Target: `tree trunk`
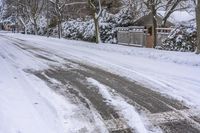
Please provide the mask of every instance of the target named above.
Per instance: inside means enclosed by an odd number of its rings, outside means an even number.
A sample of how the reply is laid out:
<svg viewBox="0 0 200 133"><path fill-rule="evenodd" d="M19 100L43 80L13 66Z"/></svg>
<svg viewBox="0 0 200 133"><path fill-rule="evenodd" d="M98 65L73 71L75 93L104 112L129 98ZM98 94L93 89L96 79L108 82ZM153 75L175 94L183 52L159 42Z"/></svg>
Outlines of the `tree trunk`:
<svg viewBox="0 0 200 133"><path fill-rule="evenodd" d="M95 36L97 45L99 42L100 44L100 39L99 26L99 22L97 21L99 21L96 13L94 13L93 20L94 18L95 30Z"/></svg>
<svg viewBox="0 0 200 133"><path fill-rule="evenodd" d="M153 48L155 48L157 44L157 25L156 12L154 5L152 5L152 10L151 8L152 14L152 19L153 25L152 29L153 41Z"/></svg>
<svg viewBox="0 0 200 133"><path fill-rule="evenodd" d="M35 35L38 35L37 25L37 21L38 20L34 19L34 31Z"/></svg>
<svg viewBox="0 0 200 133"><path fill-rule="evenodd" d="M168 13L163 19L161 25L161 27L165 27L168 19L170 16L172 12Z"/></svg>
<svg viewBox="0 0 200 133"><path fill-rule="evenodd" d="M197 30L197 45L196 54L200 54L200 0L198 0L198 1L196 9L196 16Z"/></svg>
<svg viewBox="0 0 200 133"><path fill-rule="evenodd" d="M99 25L99 15L101 15L97 13L97 8L94 3L96 2L93 0L88 0L88 4L90 5L90 9L91 8L93 13L91 14L93 14L93 18L95 26L95 37L97 45L99 43L100 43L101 40L100 40ZM101 5L100 0L99 1L99 7L100 9L99 13L101 13L101 6L100 3Z"/></svg>
<svg viewBox="0 0 200 133"><path fill-rule="evenodd" d="M46 19L47 23L46 28L47 31L46 36L49 37L49 3L48 2L50 1L46 0L46 17L47 21Z"/></svg>
<svg viewBox="0 0 200 133"><path fill-rule="evenodd" d="M24 34L27 34L27 28L25 23L21 17L18 17L18 21L23 25L24 29ZM19 26L19 25L18 24L18 26Z"/></svg>
<svg viewBox="0 0 200 133"><path fill-rule="evenodd" d="M60 39L62 36L62 30L61 25L61 21L59 19L58 24L58 38Z"/></svg>
<svg viewBox="0 0 200 133"><path fill-rule="evenodd" d="M27 30L26 26L24 27L25 33L26 34L27 34Z"/></svg>
<svg viewBox="0 0 200 133"><path fill-rule="evenodd" d="M46 36L49 37L50 36L49 33L49 19L47 17L47 25L46 29L47 31Z"/></svg>

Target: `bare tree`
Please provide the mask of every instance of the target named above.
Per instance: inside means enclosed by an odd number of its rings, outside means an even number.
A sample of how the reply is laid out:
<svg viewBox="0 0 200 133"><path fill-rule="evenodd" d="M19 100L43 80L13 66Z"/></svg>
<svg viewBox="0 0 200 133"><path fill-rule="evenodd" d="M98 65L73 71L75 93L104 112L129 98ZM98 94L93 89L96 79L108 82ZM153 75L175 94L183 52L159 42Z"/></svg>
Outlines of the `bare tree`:
<svg viewBox="0 0 200 133"><path fill-rule="evenodd" d="M2 0L2 5L3 9L2 7L1 18L2 20L6 19L12 16L13 20L14 18L15 26L17 25L20 23L24 28L25 30L25 34L26 32L26 24L28 21L27 22L27 17L25 17L27 13L26 13L24 9L25 9L25 8L24 4L22 5L24 6L20 5L20 3L25 3L24 2L24 0ZM19 28L18 26L16 27L17 29L17 31L19 31L18 27Z"/></svg>
<svg viewBox="0 0 200 133"><path fill-rule="evenodd" d="M49 0L45 0L45 4L46 8L45 7L46 11L46 22L47 20L46 28L46 32L47 30L46 36L49 37L49 16L50 18L49 11L49 7L50 3L49 5Z"/></svg>
<svg viewBox="0 0 200 133"><path fill-rule="evenodd" d="M161 3L161 0L148 0L144 2L147 7L150 11L151 12L151 16L153 24L152 28L153 40L153 47L155 48L157 44L157 20L156 16L157 18L157 13L158 5L162 4Z"/></svg>
<svg viewBox="0 0 200 133"><path fill-rule="evenodd" d="M157 25L158 27L157 20L157 11L161 9L165 11L165 13L163 17L161 26L164 27L166 26L166 23L171 14L175 11L180 10L187 9L188 7L187 3L184 3L189 1L187 0L145 0L144 3L150 11L152 16L153 28L152 26L153 40L153 45L154 43L153 47L155 48L157 44Z"/></svg>
<svg viewBox="0 0 200 133"><path fill-rule="evenodd" d="M58 38L61 38L62 36L62 27L61 23L62 25L63 13L66 2L65 0L50 0L50 1L53 5L54 9L54 13L56 17L57 21L58 31Z"/></svg>
<svg viewBox="0 0 200 133"><path fill-rule="evenodd" d="M44 0L25 0L20 3L20 4L25 7L26 14L27 14L30 21L32 23L34 27L34 32L36 36L38 33L38 26L37 21L44 7Z"/></svg>
<svg viewBox="0 0 200 133"><path fill-rule="evenodd" d="M188 10L186 9L190 8L190 4L188 4L192 1L188 0L169 0L163 3L165 4L161 5L164 7L165 13L163 17L162 23L162 27L165 27L166 23L168 19L172 13L179 10L179 11L182 10Z"/></svg>
<svg viewBox="0 0 200 133"><path fill-rule="evenodd" d="M1 10L1 14L2 18L0 19L5 19L11 16L13 16L13 15L16 10L14 9L16 9L15 4L16 6L16 2L13 0L2 0L2 1L1 5L2 3L1 7L2 5Z"/></svg>
<svg viewBox="0 0 200 133"><path fill-rule="evenodd" d="M196 54L200 54L200 0L197 0L196 12L196 16L197 30L197 45Z"/></svg>
<svg viewBox="0 0 200 133"><path fill-rule="evenodd" d="M2 21L4 14L4 5L5 7L4 1L0 1L0 18Z"/></svg>
<svg viewBox="0 0 200 133"><path fill-rule="evenodd" d="M14 11L17 13L17 18L18 22L22 25L24 29L24 33L27 34L27 25L30 20L28 15L27 14L26 8L23 3L25 3L25 1L21 0L17 0L16 2L18 3L15 4L16 8L14 8L18 11Z"/></svg>
<svg viewBox="0 0 200 133"><path fill-rule="evenodd" d="M78 1L74 2L71 2L67 0L48 0L53 4L54 10L54 12L53 10L55 16L57 19L58 33L58 37L61 38L62 36L62 23L64 15L64 11L66 10L65 8L69 6L81 4L86 4L86 2L76 2Z"/></svg>
<svg viewBox="0 0 200 133"><path fill-rule="evenodd" d="M99 24L99 18L102 12L101 3L101 1L99 0L98 1L92 0L88 0L88 3L91 9L94 22L95 26L95 33L96 43L100 43L101 40L100 39Z"/></svg>
<svg viewBox="0 0 200 133"><path fill-rule="evenodd" d="M163 18L162 23L162 27L165 27L167 21L170 16L176 9L176 8L178 5L182 0L169 0L168 2L167 0L165 11L166 11Z"/></svg>

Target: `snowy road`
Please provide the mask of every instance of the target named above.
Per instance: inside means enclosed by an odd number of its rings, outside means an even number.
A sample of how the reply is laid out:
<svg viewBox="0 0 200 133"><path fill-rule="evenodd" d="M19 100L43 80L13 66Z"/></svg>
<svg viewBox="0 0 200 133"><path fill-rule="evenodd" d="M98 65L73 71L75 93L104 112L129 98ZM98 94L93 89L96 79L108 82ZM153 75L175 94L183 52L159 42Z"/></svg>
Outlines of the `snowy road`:
<svg viewBox="0 0 200 133"><path fill-rule="evenodd" d="M198 56L195 61L186 61L179 62L173 58L174 62L163 57L161 60L155 58L144 57L142 52L135 55L125 50L129 47L118 46L114 49L114 45L106 46L100 46L86 43L80 44L81 42L52 39L48 39L43 37L39 37L9 34L0 34L0 60L1 64L0 69L0 110L0 133L45 133L43 132L52 133L91 133L95 132L103 133L110 132L114 133L129 132L137 133L154 132L179 133L200 133L200 116L199 105L200 79L195 76L200 74L200 70ZM191 87L191 91L181 92ZM164 71L168 67L171 69ZM167 91L162 90L163 87ZM158 53L159 57L162 54ZM165 63L166 59L169 62Z"/></svg>

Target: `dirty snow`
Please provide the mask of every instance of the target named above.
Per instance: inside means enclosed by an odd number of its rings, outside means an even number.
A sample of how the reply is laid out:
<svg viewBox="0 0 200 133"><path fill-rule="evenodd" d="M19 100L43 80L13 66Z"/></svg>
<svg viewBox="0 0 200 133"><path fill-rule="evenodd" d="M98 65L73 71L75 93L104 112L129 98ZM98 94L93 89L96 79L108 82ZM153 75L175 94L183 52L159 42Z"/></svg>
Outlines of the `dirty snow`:
<svg viewBox="0 0 200 133"><path fill-rule="evenodd" d="M114 106L115 109L118 110L122 117L123 118L127 121L127 124L133 129L137 129L135 130L139 133L148 133L146 128L139 115L134 108L134 107L127 103L122 97L114 95L110 92L109 93L109 88L102 84L96 80L91 78L87 78L88 82L95 86L97 86L101 95L107 100L107 102L113 106Z"/></svg>

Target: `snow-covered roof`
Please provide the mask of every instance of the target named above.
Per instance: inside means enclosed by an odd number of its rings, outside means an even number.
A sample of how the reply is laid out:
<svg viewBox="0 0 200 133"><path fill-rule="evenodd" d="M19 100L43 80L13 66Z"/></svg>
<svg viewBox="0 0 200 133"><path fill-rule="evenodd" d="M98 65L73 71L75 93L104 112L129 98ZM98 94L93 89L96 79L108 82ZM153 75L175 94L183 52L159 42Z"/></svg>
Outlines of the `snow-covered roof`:
<svg viewBox="0 0 200 133"><path fill-rule="evenodd" d="M149 13L143 14L143 16L139 17L134 22L134 24L141 26L142 25L152 25L153 23L151 19L151 14L152 16L151 12L147 12ZM157 22L158 26L161 26L162 21L163 17L162 15L158 14L157 14L156 18L157 16ZM172 22L173 21L167 20L166 25L168 27L174 26L176 24Z"/></svg>
<svg viewBox="0 0 200 133"><path fill-rule="evenodd" d="M190 13L186 11L176 11L174 12L170 15L169 20L170 22L177 23L190 21L194 19L195 19L195 13L194 12L190 12ZM166 15L165 14L165 11L158 11L158 13L162 16Z"/></svg>
<svg viewBox="0 0 200 133"><path fill-rule="evenodd" d="M16 19L12 16L9 17L5 19L1 19L0 22L0 23L9 24L15 24Z"/></svg>

